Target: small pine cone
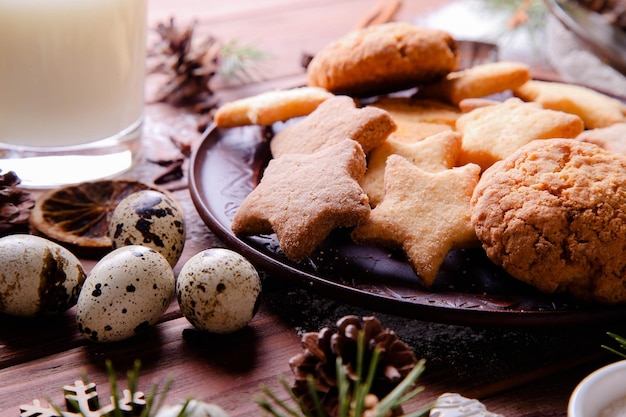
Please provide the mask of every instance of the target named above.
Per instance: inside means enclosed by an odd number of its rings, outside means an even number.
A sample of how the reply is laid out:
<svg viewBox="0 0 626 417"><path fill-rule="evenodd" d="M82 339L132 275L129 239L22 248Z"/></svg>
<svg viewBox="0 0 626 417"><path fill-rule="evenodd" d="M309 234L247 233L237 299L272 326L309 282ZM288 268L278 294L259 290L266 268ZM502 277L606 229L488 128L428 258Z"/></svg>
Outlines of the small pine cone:
<svg viewBox="0 0 626 417"><path fill-rule="evenodd" d="M0 237L13 233L24 232L28 232L28 223L31 210L34 206L35 201L31 194L18 188L21 181L13 171L0 175Z"/></svg>
<svg viewBox="0 0 626 417"><path fill-rule="evenodd" d="M336 359L340 357L351 382L357 381L357 353L358 337L361 332L365 333L364 372L371 361L375 347L380 349L378 368L372 387L371 393L381 399L395 388L413 368L417 362L414 352L389 329L384 329L378 319L372 316L359 319L359 317L350 315L338 320L336 333L327 327L318 332L307 333L302 337L303 352L291 358L290 366L295 377L293 392L307 407L312 407L313 402L310 397L307 380L308 375L312 375L319 396L328 416L337 416L338 395L336 371Z"/></svg>

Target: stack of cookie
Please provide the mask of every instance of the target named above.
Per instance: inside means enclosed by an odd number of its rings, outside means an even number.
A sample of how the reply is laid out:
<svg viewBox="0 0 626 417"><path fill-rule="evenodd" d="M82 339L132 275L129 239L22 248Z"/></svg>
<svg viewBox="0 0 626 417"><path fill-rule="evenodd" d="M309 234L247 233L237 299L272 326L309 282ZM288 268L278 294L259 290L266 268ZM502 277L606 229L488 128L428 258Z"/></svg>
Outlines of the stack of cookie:
<svg viewBox="0 0 626 417"><path fill-rule="evenodd" d="M354 242L402 249L423 287L431 287L450 249L482 246L491 260L513 275L547 293L567 292L580 299L610 303L626 302L626 199L626 156L614 152L626 148L626 105L619 100L583 87L532 80L528 66L514 62L496 62L459 70L457 42L446 32L400 23L388 23L355 31L320 50L307 69L308 86L263 94L223 105L214 118L218 127L273 123L301 117L270 139L272 158L257 188L246 197L233 218L232 231L240 236L275 232L284 254L295 262L305 259L335 228L348 228Z"/></svg>

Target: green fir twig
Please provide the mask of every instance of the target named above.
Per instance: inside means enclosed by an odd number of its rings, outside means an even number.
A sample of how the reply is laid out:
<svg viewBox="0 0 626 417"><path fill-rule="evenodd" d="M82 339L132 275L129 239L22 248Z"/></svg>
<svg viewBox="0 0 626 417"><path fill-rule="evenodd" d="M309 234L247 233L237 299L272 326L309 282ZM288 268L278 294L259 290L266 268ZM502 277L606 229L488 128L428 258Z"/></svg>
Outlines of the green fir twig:
<svg viewBox="0 0 626 417"><path fill-rule="evenodd" d="M343 362L341 357L337 357L336 362L338 397L338 417L362 416L365 411L365 399L370 393L379 363L381 351L379 348L375 348L369 363L365 363L365 334L361 331L357 338L356 380L351 390L347 369ZM313 403L313 410L309 410L307 406L296 396L284 378L280 379L282 388L288 393L291 401L295 403L297 408L290 406L286 401L282 400L271 390L266 386L261 387L264 395L256 399L257 404L266 412L275 417L323 417L327 415L317 392L313 375L307 375L307 381L310 397ZM424 390L423 386L415 386L417 380L425 368L425 360L421 359L401 382L388 394L384 397L368 412L371 417L385 417L391 411L400 408ZM431 404L403 415L403 417L418 417L427 414L432 407Z"/></svg>
<svg viewBox="0 0 626 417"><path fill-rule="evenodd" d="M37 399L31 404L20 405L21 417L51 416L64 417L74 416L91 417L154 417L160 409L171 384L171 378L167 381L162 392L158 396L158 384L153 384L150 394L146 397L143 392L138 391L138 384L140 361L135 361L133 368L127 372L127 390L120 391L115 371L111 361L107 359L105 363L110 389L110 403L101 407L95 383L90 383L85 373L83 378L74 385L63 386L67 412L63 411L59 405L47 398L48 406L41 404ZM188 400L182 407L178 417L183 417L188 414L187 410ZM159 402L155 400L159 396Z"/></svg>
<svg viewBox="0 0 626 417"><path fill-rule="evenodd" d="M623 337L617 334L611 332L607 332L607 335L619 343L619 350L615 348L605 345L601 345L601 347L623 358L626 358L626 338Z"/></svg>
<svg viewBox="0 0 626 417"><path fill-rule="evenodd" d="M232 40L222 45L220 52L220 61L218 70L218 74L225 79L236 79L242 82L251 81L255 79L253 71L258 69L260 63L268 59L270 55L266 52L251 45L242 44L237 40Z"/></svg>

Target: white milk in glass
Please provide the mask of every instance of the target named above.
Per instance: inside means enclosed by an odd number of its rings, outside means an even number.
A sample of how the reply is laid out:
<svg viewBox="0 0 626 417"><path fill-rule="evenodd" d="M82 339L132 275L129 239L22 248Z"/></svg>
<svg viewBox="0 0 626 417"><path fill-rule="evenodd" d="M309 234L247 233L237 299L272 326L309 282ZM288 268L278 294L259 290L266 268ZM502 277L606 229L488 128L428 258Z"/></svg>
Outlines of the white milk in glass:
<svg viewBox="0 0 626 417"><path fill-rule="evenodd" d="M33 151L30 156L42 157L54 151L57 156L84 155L90 153L80 148L98 147L107 140L119 141L129 136L136 138L141 127L144 99L146 20L146 0L0 0L0 146L4 155L0 154L0 169L5 172L19 156L11 155L7 149ZM74 172L75 177L63 182L78 182L80 165L76 165ZM86 164L93 168L92 160ZM101 149L97 153L107 153Z"/></svg>

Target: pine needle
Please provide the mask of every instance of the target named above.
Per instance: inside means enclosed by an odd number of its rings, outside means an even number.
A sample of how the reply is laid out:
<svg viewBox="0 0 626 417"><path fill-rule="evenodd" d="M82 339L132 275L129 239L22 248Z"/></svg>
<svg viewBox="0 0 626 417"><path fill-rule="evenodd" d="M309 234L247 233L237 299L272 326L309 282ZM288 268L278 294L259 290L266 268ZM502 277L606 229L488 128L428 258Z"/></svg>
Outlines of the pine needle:
<svg viewBox="0 0 626 417"><path fill-rule="evenodd" d="M254 80L254 76L251 71L257 68L258 64L269 57L267 53L250 45L241 44L238 40L233 40L221 46L220 55L220 59L218 73L223 79L237 79L241 81L250 81Z"/></svg>
<svg viewBox="0 0 626 417"><path fill-rule="evenodd" d="M623 337L617 334L611 332L607 332L607 335L619 343L619 350L615 348L604 345L601 345L601 347L615 354L624 358L626 358L626 338Z"/></svg>

